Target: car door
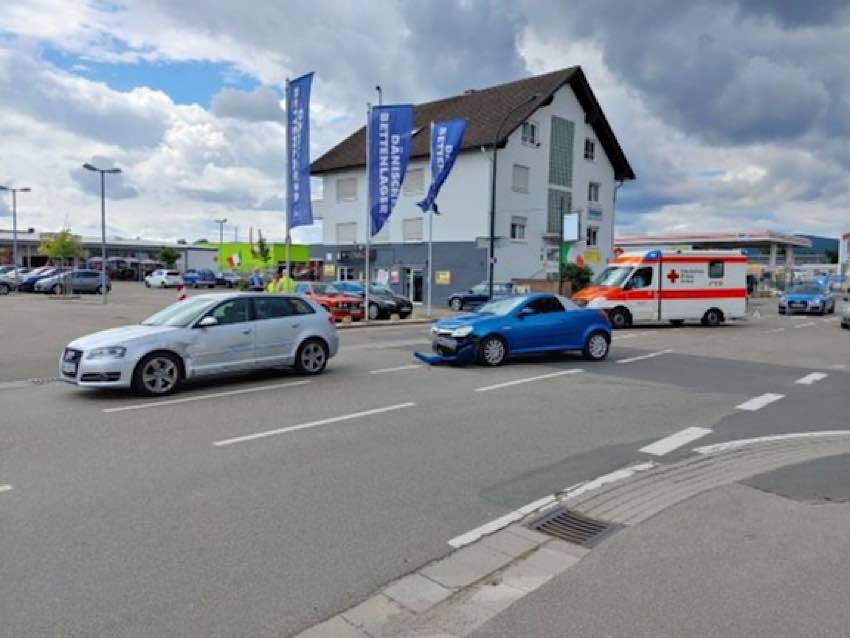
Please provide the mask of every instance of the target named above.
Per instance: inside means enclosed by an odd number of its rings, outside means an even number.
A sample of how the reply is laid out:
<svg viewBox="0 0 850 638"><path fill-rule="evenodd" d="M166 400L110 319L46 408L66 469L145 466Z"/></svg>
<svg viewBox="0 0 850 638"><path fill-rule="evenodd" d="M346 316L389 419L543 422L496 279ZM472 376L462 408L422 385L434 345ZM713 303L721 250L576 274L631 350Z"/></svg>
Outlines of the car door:
<svg viewBox="0 0 850 638"><path fill-rule="evenodd" d="M555 297L546 296L533 299L524 304L514 313L508 338L511 351L518 352L550 349L554 350L566 347L565 337L567 317L563 307Z"/></svg>
<svg viewBox="0 0 850 638"><path fill-rule="evenodd" d="M239 297L226 300L213 308L204 315L214 317L218 324L206 327L196 327L197 337L192 349L193 367L197 374L210 374L255 368L255 328L256 324L253 320L253 309L250 297Z"/></svg>
<svg viewBox="0 0 850 638"><path fill-rule="evenodd" d="M624 289L624 297L635 321L642 321L656 319L658 310L657 289L654 279L655 266L644 266L636 269Z"/></svg>
<svg viewBox="0 0 850 638"><path fill-rule="evenodd" d="M300 322L292 303L287 297L270 295L253 297L256 316L255 347L256 358L258 367L284 365L289 364L293 360L295 343L300 327Z"/></svg>

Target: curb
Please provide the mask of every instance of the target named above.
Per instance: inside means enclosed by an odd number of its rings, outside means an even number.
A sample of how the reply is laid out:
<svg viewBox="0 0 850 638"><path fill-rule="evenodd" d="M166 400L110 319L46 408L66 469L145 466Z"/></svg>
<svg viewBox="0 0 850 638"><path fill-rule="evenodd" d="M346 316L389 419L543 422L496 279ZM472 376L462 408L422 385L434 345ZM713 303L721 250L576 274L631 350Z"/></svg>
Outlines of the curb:
<svg viewBox="0 0 850 638"><path fill-rule="evenodd" d="M395 320L379 320L367 322L361 321L362 322L340 323L336 325L336 329L362 329L373 328L396 327L402 327L410 325L423 325L432 323L440 319L436 317L430 319L426 318L408 319L393 321Z"/></svg>

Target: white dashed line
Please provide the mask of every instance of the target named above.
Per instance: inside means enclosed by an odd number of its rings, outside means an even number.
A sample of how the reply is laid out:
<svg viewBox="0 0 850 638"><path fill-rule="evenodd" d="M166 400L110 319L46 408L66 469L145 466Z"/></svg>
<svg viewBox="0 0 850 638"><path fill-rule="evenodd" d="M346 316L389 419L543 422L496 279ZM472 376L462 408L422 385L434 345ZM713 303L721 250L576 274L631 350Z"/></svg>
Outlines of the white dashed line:
<svg viewBox="0 0 850 638"><path fill-rule="evenodd" d="M13 489L12 485L6 484L2 485L0 485L0 493L5 492L11 491Z"/></svg>
<svg viewBox="0 0 850 638"><path fill-rule="evenodd" d="M566 375L571 375L583 372L583 369L570 369L557 372L505 382L493 385L481 387L475 389L476 392L485 392L511 386L533 382Z"/></svg>
<svg viewBox="0 0 850 638"><path fill-rule="evenodd" d="M409 402L349 414L310 422L297 425L265 431L218 441L214 442L213 445L221 447L268 437L317 427L321 426L394 411L413 407L417 404Z"/></svg>
<svg viewBox="0 0 850 638"><path fill-rule="evenodd" d="M816 323L812 321L809 322L801 323L795 325L794 327L797 328L811 327L816 325Z"/></svg>
<svg viewBox="0 0 850 638"><path fill-rule="evenodd" d="M380 374L387 373L410 370L423 368L424 366L417 364L413 364L411 365L407 365L395 367L380 369L373 370L369 371L369 374Z"/></svg>
<svg viewBox="0 0 850 638"><path fill-rule="evenodd" d="M643 355L639 356L617 360L616 363L621 364L634 362L649 359L660 356L666 354L673 352L670 348L666 350L664 350Z"/></svg>
<svg viewBox="0 0 850 638"><path fill-rule="evenodd" d="M102 413L111 413L160 407L190 402L224 397L235 396L243 394L278 389L303 385L311 383L311 380L300 380L284 383L246 388L242 389L217 393L194 396L168 400L157 401L153 401L141 404L103 409Z"/></svg>
<svg viewBox="0 0 850 638"><path fill-rule="evenodd" d="M712 433L711 429L696 427L689 427L657 441L644 447L639 450L641 452L658 456L662 456L676 449Z"/></svg>
<svg viewBox="0 0 850 638"><path fill-rule="evenodd" d="M769 330L764 331L764 334L773 334L781 332L782 332L786 329L783 327L779 327L781 328L777 328Z"/></svg>
<svg viewBox="0 0 850 638"><path fill-rule="evenodd" d="M828 373L814 372L816 373L811 373L795 381L796 384L806 385L810 385L814 383L822 380L828 377Z"/></svg>
<svg viewBox="0 0 850 638"><path fill-rule="evenodd" d="M782 399L786 395L779 394L767 393L753 398L737 406L736 409L750 411L756 411L772 403Z"/></svg>

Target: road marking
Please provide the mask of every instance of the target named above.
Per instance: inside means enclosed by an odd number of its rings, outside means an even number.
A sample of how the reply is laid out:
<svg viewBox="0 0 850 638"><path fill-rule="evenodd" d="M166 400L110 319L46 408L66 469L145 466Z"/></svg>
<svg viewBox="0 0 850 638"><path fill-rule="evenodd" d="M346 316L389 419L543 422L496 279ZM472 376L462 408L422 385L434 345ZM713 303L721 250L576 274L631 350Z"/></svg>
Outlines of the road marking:
<svg viewBox="0 0 850 638"><path fill-rule="evenodd" d="M556 502L556 495L549 495L510 512L463 534L449 540L447 544L457 549L474 542L487 535L494 533L523 518L527 515L539 509L543 508Z"/></svg>
<svg viewBox="0 0 850 638"><path fill-rule="evenodd" d="M795 325L794 328L801 328L815 326L815 322L809 321L811 322L800 323Z"/></svg>
<svg viewBox="0 0 850 638"><path fill-rule="evenodd" d="M646 446L638 450L641 452L658 456L662 456L676 449L712 433L711 429L696 427L689 427Z"/></svg>
<svg viewBox="0 0 850 638"><path fill-rule="evenodd" d="M807 385L811 385L814 383L824 379L828 377L828 373L815 372L807 375L795 381L796 384Z"/></svg>
<svg viewBox="0 0 850 638"><path fill-rule="evenodd" d="M159 407L216 398L225 397L270 390L303 385L311 383L310 379L284 383L253 387L230 391L159 401L153 401L141 404L103 409L102 413L111 413L136 410Z"/></svg>
<svg viewBox="0 0 850 638"><path fill-rule="evenodd" d="M612 338L613 341L615 341L634 338L639 336L639 335L635 333L630 333L632 334L618 335L614 335Z"/></svg>
<svg viewBox="0 0 850 638"><path fill-rule="evenodd" d="M664 350L643 355L624 359L617 360L616 363L621 364L625 363L629 363L652 358L667 354L672 352L671 348L666 350Z"/></svg>
<svg viewBox="0 0 850 638"><path fill-rule="evenodd" d="M13 489L12 485L6 484L2 485L0 485L0 493L5 492L11 491Z"/></svg>
<svg viewBox="0 0 850 638"><path fill-rule="evenodd" d="M409 370L416 369L424 368L425 366L418 364L413 364L411 365L407 365L395 367L380 369L373 370L369 371L369 374L379 374Z"/></svg>
<svg viewBox="0 0 850 638"><path fill-rule="evenodd" d="M213 445L221 447L287 433L355 419L413 407L417 404L411 402L403 403L349 414L276 429L264 431L214 442Z"/></svg>
<svg viewBox="0 0 850 638"><path fill-rule="evenodd" d="M559 495L562 500L570 499L608 484L616 482L630 477L637 473L649 470L656 467L656 463L650 461L627 466L598 477L590 481L584 482L566 490Z"/></svg>
<svg viewBox="0 0 850 638"><path fill-rule="evenodd" d="M543 380L560 376L577 374L582 372L582 369L570 369L552 373L510 381L488 386L480 387L475 389L476 392L485 392L506 387L533 382L539 380Z"/></svg>
<svg viewBox="0 0 850 638"><path fill-rule="evenodd" d="M786 395L779 394L767 393L753 398L737 406L735 409L751 411L756 411L766 406L783 398Z"/></svg>
<svg viewBox="0 0 850 638"><path fill-rule="evenodd" d="M772 334L782 332L786 329L783 327L779 327L781 328L777 328L769 330L764 331L764 334Z"/></svg>
<svg viewBox="0 0 850 638"><path fill-rule="evenodd" d="M761 443L807 438L818 438L825 437L846 436L850 435L850 430L836 430L834 431L822 431L795 433L765 436L746 439L735 440L694 448L695 453L706 455Z"/></svg>

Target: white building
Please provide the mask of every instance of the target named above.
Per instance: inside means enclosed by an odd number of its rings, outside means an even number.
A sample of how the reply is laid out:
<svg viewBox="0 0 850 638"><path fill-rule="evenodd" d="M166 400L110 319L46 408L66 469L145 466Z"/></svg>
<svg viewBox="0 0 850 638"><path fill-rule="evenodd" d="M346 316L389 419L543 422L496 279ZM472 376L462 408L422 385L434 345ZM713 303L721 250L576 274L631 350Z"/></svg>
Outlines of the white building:
<svg viewBox="0 0 850 638"><path fill-rule="evenodd" d="M616 190L618 183L635 177L580 67L574 67L416 106L412 152L402 194L386 226L372 240L372 277L387 271L392 284L416 301L421 300L427 263L427 219L416 205L429 186L429 123L465 116L468 124L461 153L437 200L442 214L434 217L434 303L441 303L453 290L464 289L487 279L492 159L495 139L497 152L495 281L557 276L563 231L573 257L579 253L591 267L601 266L612 256ZM366 235L367 188L364 126L314 162L311 173L323 179L323 200L314 203L314 212L322 218L326 263L335 263L338 278L359 278L363 275ZM562 229L563 214L574 213ZM504 119L502 133L496 141L497 130Z"/></svg>

